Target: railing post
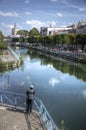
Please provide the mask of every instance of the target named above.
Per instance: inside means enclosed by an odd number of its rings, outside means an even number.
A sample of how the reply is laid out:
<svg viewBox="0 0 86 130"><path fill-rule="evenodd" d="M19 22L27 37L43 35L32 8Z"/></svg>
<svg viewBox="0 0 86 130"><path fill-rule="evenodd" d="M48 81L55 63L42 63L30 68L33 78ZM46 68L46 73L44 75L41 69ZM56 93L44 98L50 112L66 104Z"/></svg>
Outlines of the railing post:
<svg viewBox="0 0 86 130"><path fill-rule="evenodd" d="M48 119L47 116L45 109L42 116L42 117L45 124L46 124Z"/></svg>
<svg viewBox="0 0 86 130"><path fill-rule="evenodd" d="M2 93L0 97L1 102L1 106L3 103L3 95Z"/></svg>
<svg viewBox="0 0 86 130"><path fill-rule="evenodd" d="M40 110L39 108L40 111L41 116L43 111L42 105L41 101L40 104Z"/></svg>
<svg viewBox="0 0 86 130"><path fill-rule="evenodd" d="M54 130L52 124L50 120L48 120L46 126L47 126L47 130Z"/></svg>
<svg viewBox="0 0 86 130"><path fill-rule="evenodd" d="M15 101L14 102L15 108L16 110L17 102L17 98L15 94Z"/></svg>

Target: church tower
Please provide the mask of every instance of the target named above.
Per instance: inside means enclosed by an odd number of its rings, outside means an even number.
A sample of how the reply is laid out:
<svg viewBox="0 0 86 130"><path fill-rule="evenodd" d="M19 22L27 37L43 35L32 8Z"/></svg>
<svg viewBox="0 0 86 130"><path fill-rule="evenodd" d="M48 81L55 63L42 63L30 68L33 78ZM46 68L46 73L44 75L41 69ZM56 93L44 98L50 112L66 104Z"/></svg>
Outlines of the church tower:
<svg viewBox="0 0 86 130"><path fill-rule="evenodd" d="M12 29L12 35L16 35L17 33L17 28L15 23L14 26Z"/></svg>

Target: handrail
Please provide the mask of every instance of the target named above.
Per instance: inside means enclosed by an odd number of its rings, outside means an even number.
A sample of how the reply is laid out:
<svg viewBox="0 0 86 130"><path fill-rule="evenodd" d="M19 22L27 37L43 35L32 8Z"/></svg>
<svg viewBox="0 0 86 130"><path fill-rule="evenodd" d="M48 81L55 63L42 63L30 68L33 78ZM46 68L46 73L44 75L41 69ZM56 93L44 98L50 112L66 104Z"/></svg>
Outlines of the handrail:
<svg viewBox="0 0 86 130"><path fill-rule="evenodd" d="M4 91L0 91L0 104L3 105L5 104L10 105L16 108L25 108L26 104L26 96L23 94L16 93ZM36 112L37 111L39 114L41 119L42 118L43 121L47 130L58 130L58 129L52 118L45 107L42 101L37 97L35 97L34 100L34 105L33 106Z"/></svg>

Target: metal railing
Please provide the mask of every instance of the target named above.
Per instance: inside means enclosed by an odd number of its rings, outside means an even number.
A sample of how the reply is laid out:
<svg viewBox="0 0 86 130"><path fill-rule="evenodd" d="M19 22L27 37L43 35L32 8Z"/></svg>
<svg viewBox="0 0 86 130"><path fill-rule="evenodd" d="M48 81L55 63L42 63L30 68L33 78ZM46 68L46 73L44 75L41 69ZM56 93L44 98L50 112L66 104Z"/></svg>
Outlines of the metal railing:
<svg viewBox="0 0 86 130"><path fill-rule="evenodd" d="M24 108L25 110L26 104L26 96L23 94L15 93L4 91L0 91L0 104L3 105L9 105L15 108L15 109L18 108ZM38 112L40 116L40 119L41 117L47 130L58 130L58 129L52 118L45 107L42 101L37 97L35 97L34 100L34 105L33 106L34 110Z"/></svg>

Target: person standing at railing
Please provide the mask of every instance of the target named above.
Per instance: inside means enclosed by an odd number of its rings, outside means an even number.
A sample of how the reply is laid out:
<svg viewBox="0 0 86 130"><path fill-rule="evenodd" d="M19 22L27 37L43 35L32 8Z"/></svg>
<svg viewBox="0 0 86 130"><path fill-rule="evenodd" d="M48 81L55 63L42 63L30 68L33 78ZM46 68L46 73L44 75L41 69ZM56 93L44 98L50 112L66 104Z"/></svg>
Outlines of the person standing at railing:
<svg viewBox="0 0 86 130"><path fill-rule="evenodd" d="M34 86L32 85L30 85L30 89L27 91L26 92L27 97L26 100L26 111L27 113L31 113L32 111L33 101L35 93L34 88Z"/></svg>

